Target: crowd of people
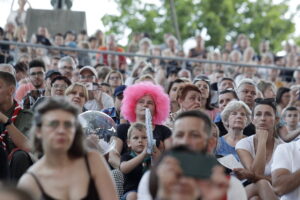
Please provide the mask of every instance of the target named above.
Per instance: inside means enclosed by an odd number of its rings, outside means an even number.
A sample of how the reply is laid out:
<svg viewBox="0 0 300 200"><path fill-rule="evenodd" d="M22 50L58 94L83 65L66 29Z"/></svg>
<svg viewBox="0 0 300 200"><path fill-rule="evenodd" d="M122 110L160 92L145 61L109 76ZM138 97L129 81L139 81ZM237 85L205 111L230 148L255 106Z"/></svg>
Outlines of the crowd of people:
<svg viewBox="0 0 300 200"><path fill-rule="evenodd" d="M206 63L172 60L172 57L194 58L211 61L225 61L235 63L279 66L298 69L300 65L300 53L298 47L287 43L283 50L284 54L278 56L277 52L273 52L267 40L262 41L259 47L253 47L248 36L240 33L234 41L228 41L220 51L208 51L202 36L195 36L196 45L186 55L173 34L165 34L164 44L154 44L147 33L134 33L126 48L120 47L114 35L106 35L99 30L90 37L85 30L78 33L68 31L64 33L49 33L46 27L41 27L27 40L27 30L24 24L8 22L4 29L0 28L0 40L27 42L48 46L80 48L94 50L104 50L135 53L135 57L103 53L91 53L16 46L0 44L0 199L7 197L18 199L120 199L124 200L179 199L193 200L254 199L268 200L272 199L293 200L300 199L300 154L299 150L300 134L300 71L223 65L211 62ZM98 137L86 136L77 116L87 111L101 111L111 117L116 125L116 135L111 138L115 148L102 156L97 145ZM155 146L148 148L149 126L153 135ZM145 118L146 109L150 111L152 119L150 123ZM163 58L141 57L137 55L160 56ZM225 157L231 165L224 162Z"/></svg>

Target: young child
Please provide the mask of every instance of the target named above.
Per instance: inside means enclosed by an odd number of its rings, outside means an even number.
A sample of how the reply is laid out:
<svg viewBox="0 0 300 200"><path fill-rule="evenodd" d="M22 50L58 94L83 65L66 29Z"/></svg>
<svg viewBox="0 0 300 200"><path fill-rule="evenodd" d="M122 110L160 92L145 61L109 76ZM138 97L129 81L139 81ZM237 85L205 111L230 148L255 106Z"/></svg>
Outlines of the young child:
<svg viewBox="0 0 300 200"><path fill-rule="evenodd" d="M124 183L124 194L120 200L137 200L137 191L138 185L141 179L144 172L149 169L151 162L150 155L148 155L146 151L147 149L147 139L146 128L145 124L138 122L132 124L128 131L127 135L127 139L128 147L130 148L129 152L125 153L121 158L120 170L124 175L125 180Z"/></svg>

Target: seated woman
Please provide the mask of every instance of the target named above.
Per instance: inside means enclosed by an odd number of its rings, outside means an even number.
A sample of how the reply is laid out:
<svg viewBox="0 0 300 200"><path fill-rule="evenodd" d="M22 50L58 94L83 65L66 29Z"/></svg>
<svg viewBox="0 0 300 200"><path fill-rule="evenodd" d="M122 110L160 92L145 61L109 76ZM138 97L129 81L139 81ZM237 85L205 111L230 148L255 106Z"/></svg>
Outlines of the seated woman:
<svg viewBox="0 0 300 200"><path fill-rule="evenodd" d="M84 108L85 103L87 102L89 98L88 97L88 91L86 88L86 86L81 83L75 82L66 89L65 94L65 95L69 101L71 101L73 104L78 106L80 110L80 112L84 112L88 110Z"/></svg>
<svg viewBox="0 0 300 200"><path fill-rule="evenodd" d="M168 119L165 124L170 128L172 129L173 128L175 119L177 115L184 111L195 110L200 110L201 106L201 94L200 90L196 86L192 84L187 83L185 84L184 84L180 90L178 90L176 97L177 97L177 101L179 105L179 110L176 112L170 114Z"/></svg>
<svg viewBox="0 0 300 200"><path fill-rule="evenodd" d="M32 129L33 141L35 152L42 156L20 179L18 186L28 191L33 195L35 199L89 199L87 200L98 199L117 200L116 192L107 166L104 160L100 154L92 151L88 152L84 147L83 142L83 131L79 123L77 116L79 112L77 108L63 98L55 98L51 97L37 107L34 124Z"/></svg>
<svg viewBox="0 0 300 200"><path fill-rule="evenodd" d="M178 111L179 107L179 105L177 101L177 97L178 91L180 91L184 82L182 79L177 79L171 82L170 83L167 90L167 94L169 95L170 99L171 114L172 113L173 113L177 111Z"/></svg>
<svg viewBox="0 0 300 200"><path fill-rule="evenodd" d="M147 107L150 111L152 116L152 122L153 136L156 141L159 150L163 151L165 148L170 146L170 141L167 139L171 136L171 132L169 128L161 124L165 121L169 113L170 108L170 104L168 96L164 93L163 88L157 85L147 82L142 82L137 84L127 87L123 94L124 97L122 101L121 113L130 123L139 122L145 123L145 110ZM120 162L120 155L124 154L128 150L127 141L127 132L130 126L127 122L123 124L120 124L117 128L117 137L114 138L116 143L115 147L115 151L110 152L109 157L109 162L114 168L119 168Z"/></svg>
<svg viewBox="0 0 300 200"><path fill-rule="evenodd" d="M274 199L278 199L273 190L271 183L271 164L273 159L273 153L278 145L282 142L276 137L275 131L275 127L278 120L276 116L276 107L274 99L256 99L256 103L254 107L252 123L253 123L256 129L255 135L250 136L239 141L236 145L236 150L241 161L241 162L245 168L244 169L240 168L233 170L237 175L241 179L247 179L252 182L251 184L246 187L246 190L248 199L255 198L266 199L270 200Z"/></svg>
<svg viewBox="0 0 300 200"><path fill-rule="evenodd" d="M193 84L198 87L201 92L201 110L203 110L209 117L213 122L218 113L218 109L211 106L211 90L210 81L207 76L201 75L200 75L193 80Z"/></svg>
<svg viewBox="0 0 300 200"><path fill-rule="evenodd" d="M250 123L251 110L249 108L243 101L238 101L234 100L234 101L229 102L223 111L222 110L221 116L224 125L228 132L227 134L219 138L217 148L215 154L218 155L225 156L229 154L231 154L238 160L240 159L239 158L235 149L236 144L243 138L246 137L243 133L244 128Z"/></svg>

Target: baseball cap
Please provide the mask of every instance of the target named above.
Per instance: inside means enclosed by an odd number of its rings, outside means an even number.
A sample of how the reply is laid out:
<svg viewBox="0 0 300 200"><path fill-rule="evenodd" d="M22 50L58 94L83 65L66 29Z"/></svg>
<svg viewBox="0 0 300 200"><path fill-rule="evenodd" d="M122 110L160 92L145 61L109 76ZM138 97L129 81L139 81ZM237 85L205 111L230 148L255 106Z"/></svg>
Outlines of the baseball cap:
<svg viewBox="0 0 300 200"><path fill-rule="evenodd" d="M63 75L57 70L49 70L46 72L45 79L45 80L49 78L53 79L51 77L54 75Z"/></svg>
<svg viewBox="0 0 300 200"><path fill-rule="evenodd" d="M123 92L126 88L126 85L120 85L122 86L118 86L115 90L114 93L114 97L115 97L123 93Z"/></svg>
<svg viewBox="0 0 300 200"><path fill-rule="evenodd" d="M85 66L81 68L79 72L80 75L84 70L88 70L92 72L95 76L97 79L98 77L98 75L96 69L90 66Z"/></svg>

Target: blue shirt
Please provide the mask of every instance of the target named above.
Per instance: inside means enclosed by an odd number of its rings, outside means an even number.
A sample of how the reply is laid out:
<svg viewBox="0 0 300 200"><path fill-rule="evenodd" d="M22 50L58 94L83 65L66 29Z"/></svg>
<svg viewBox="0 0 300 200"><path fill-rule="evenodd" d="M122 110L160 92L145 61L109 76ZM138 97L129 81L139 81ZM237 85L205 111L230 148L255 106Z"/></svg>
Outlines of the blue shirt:
<svg viewBox="0 0 300 200"><path fill-rule="evenodd" d="M215 152L216 156L217 155L225 156L229 154L233 154L234 158L235 157L239 162L240 160L237 153L235 149L236 148L232 146L227 143L224 137L225 136L218 138L218 143L217 148Z"/></svg>

